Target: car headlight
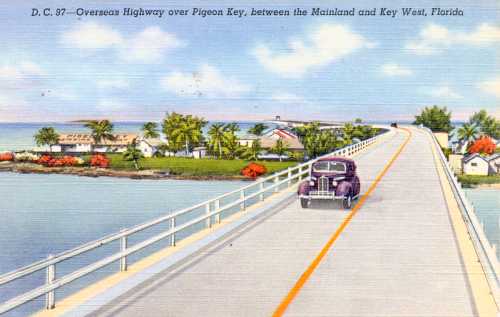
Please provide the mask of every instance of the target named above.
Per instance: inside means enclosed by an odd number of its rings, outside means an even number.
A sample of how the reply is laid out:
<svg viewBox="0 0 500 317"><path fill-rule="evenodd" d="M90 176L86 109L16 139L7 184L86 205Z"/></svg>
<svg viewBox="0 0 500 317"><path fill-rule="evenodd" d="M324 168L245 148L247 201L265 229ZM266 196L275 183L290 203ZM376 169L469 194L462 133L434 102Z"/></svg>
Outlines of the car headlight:
<svg viewBox="0 0 500 317"><path fill-rule="evenodd" d="M338 182L337 184L337 181L332 181L332 186L337 186Z"/></svg>
<svg viewBox="0 0 500 317"><path fill-rule="evenodd" d="M310 186L314 186L314 182L312 179L309 183Z"/></svg>

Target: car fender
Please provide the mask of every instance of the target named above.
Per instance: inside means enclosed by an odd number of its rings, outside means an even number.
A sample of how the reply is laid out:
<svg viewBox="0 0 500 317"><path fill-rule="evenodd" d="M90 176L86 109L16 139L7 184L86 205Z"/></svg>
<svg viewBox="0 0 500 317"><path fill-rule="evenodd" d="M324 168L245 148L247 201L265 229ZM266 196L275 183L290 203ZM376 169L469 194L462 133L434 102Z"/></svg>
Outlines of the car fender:
<svg viewBox="0 0 500 317"><path fill-rule="evenodd" d="M343 181L339 183L336 189L335 195L338 196L346 196L352 189L352 185L351 183L346 181Z"/></svg>
<svg viewBox="0 0 500 317"><path fill-rule="evenodd" d="M299 185L298 190L298 194L301 195L309 195L310 188L309 181L304 181Z"/></svg>

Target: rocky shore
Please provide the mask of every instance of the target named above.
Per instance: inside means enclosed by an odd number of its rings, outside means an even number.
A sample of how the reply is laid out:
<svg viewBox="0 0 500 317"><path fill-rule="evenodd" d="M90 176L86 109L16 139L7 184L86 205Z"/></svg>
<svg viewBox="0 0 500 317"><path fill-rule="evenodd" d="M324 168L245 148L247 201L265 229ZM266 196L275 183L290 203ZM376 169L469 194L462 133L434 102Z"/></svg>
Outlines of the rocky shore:
<svg viewBox="0 0 500 317"><path fill-rule="evenodd" d="M240 175L175 175L171 174L167 171L153 170L140 170L136 171L132 170L117 170L106 168L84 167L48 167L36 164L25 163L0 162L0 172L11 172L27 174L33 173L36 174L60 174L73 175L87 177L117 177L133 179L168 179L191 180L252 180Z"/></svg>

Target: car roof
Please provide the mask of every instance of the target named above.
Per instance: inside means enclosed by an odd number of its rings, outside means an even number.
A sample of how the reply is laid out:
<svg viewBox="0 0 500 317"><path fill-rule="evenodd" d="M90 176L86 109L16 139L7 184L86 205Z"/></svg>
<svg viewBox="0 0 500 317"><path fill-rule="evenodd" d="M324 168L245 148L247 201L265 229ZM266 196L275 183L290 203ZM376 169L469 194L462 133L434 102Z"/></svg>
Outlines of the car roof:
<svg viewBox="0 0 500 317"><path fill-rule="evenodd" d="M346 163L353 163L355 162L351 159L343 157L333 156L329 156L331 157L326 157L318 159L318 161L332 161Z"/></svg>

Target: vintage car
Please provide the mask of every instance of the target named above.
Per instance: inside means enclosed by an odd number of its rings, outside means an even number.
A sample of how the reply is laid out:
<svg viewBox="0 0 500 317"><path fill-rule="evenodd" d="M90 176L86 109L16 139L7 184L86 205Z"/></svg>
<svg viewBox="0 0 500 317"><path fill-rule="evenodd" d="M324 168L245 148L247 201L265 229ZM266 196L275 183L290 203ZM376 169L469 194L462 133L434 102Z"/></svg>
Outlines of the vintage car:
<svg viewBox="0 0 500 317"><path fill-rule="evenodd" d="M347 209L351 209L353 200L358 198L360 190L360 182L356 172L356 165L354 161L350 159L342 157L328 157L319 159L311 165L311 176L309 180L305 181L299 185L298 194L303 208L307 208L312 200L316 199L329 200L342 200L343 207Z"/></svg>

